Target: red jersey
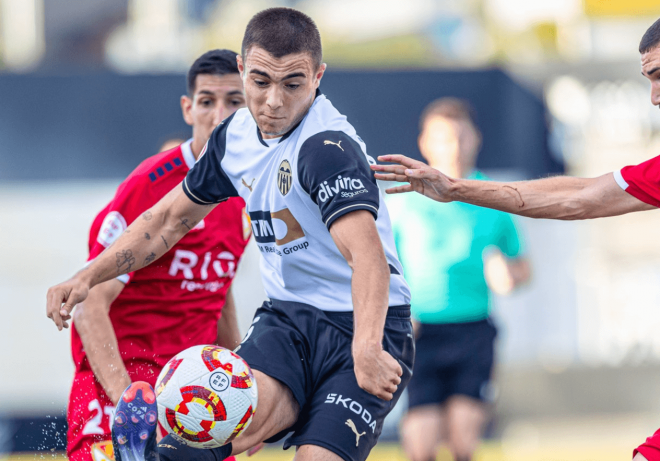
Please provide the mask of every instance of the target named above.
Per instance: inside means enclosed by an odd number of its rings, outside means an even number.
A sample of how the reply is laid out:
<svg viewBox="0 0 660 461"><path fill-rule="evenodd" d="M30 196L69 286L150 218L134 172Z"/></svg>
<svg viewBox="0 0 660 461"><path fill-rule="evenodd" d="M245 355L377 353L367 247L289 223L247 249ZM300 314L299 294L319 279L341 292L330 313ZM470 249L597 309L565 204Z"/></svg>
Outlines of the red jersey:
<svg viewBox="0 0 660 461"><path fill-rule="evenodd" d="M175 354L194 345L215 343L217 335L217 322L220 317L226 294L235 274L236 267L250 236L250 225L246 214L244 201L240 198L233 198L220 204L163 256L151 265L117 279L127 284L111 306L109 314L116 334L122 359L129 369L145 364L161 368ZM148 158L137 167L118 188L115 197L96 217L91 228L89 242L89 260L94 259L120 235L128 225L156 203L171 190L180 184L195 161L189 141L180 146ZM77 330L72 328L72 352L77 371L91 370Z"/></svg>
<svg viewBox="0 0 660 461"><path fill-rule="evenodd" d="M627 166L618 171L614 171L614 178L621 188L632 195L639 200L656 207L660 207L660 155L647 161L635 166Z"/></svg>

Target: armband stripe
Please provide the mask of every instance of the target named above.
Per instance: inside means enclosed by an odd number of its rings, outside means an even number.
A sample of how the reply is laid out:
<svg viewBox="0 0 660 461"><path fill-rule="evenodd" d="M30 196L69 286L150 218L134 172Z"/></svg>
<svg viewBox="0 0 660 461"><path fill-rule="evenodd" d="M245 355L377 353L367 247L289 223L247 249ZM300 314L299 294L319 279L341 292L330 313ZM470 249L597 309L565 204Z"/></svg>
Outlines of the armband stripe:
<svg viewBox="0 0 660 461"><path fill-rule="evenodd" d="M621 170L613 171L613 175L616 182L624 191L629 187L629 185L625 180L622 175Z"/></svg>
<svg viewBox="0 0 660 461"><path fill-rule="evenodd" d="M365 203L357 203L359 204L355 204L349 205L338 210L331 214L325 221L326 226L329 221L336 215L341 212L349 208L358 207L368 207L374 210L377 215L378 213L378 208L372 205Z"/></svg>
<svg viewBox="0 0 660 461"><path fill-rule="evenodd" d="M184 178L183 185L187 194L196 200L201 204L212 204L216 202L209 202L201 199L194 194L189 188L187 184L187 178L188 177Z"/></svg>

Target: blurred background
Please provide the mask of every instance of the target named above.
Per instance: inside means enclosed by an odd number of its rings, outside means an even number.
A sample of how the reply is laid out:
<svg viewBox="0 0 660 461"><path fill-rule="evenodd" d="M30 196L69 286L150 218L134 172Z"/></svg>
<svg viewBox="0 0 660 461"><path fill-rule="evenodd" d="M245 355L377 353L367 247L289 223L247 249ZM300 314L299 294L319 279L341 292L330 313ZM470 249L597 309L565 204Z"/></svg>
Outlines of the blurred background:
<svg viewBox="0 0 660 461"><path fill-rule="evenodd" d="M239 50L244 28L253 13L271 6L293 6L313 16L321 31L328 70L320 89L353 124L373 155L401 153L417 158L418 116L425 105L440 96L459 96L472 102L485 140L477 166L495 179L528 179L563 173L596 176L660 154L660 114L650 103L648 82L640 75L638 44L643 33L660 15L659 0L289 0L0 0L0 307L0 451L57 455L64 447L66 403L73 371L67 332L59 333L45 316L46 288L72 275L86 260L88 226L122 179L143 159L156 153L164 140L191 136L181 117L179 98L185 91L185 72L197 56L211 48ZM495 415L477 459L630 459L633 448L660 426L660 247L656 232L660 227L660 212L651 212L600 221L579 223L521 220L533 269L533 283L512 296L496 299L495 318L500 328L495 386ZM264 296L258 273L258 251L250 246L234 286L243 332ZM399 459L396 428L402 407L387 422L384 438L371 459ZM266 451L258 457L291 459L294 453Z"/></svg>

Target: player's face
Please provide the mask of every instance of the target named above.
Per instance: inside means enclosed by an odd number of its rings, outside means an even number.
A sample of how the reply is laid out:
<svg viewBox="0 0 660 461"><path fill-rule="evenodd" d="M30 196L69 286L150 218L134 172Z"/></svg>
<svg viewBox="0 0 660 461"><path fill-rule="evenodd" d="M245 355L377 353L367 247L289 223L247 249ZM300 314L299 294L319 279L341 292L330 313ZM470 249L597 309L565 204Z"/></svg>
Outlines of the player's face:
<svg viewBox="0 0 660 461"><path fill-rule="evenodd" d="M653 105L660 107L660 45L641 55L642 73L651 83L651 101Z"/></svg>
<svg viewBox="0 0 660 461"><path fill-rule="evenodd" d="M245 61L238 55L238 66L243 78L248 108L255 120L264 138L275 138L283 135L302 119L314 101L315 93L327 65L316 66L309 53L298 53L276 58L263 49L254 45L248 52Z"/></svg>
<svg viewBox="0 0 660 461"><path fill-rule="evenodd" d="M453 176L458 176L468 173L473 168L479 140L477 135L469 123L450 119L440 116L431 116L426 121L418 139L418 145L423 156L431 166Z"/></svg>
<svg viewBox="0 0 660 461"><path fill-rule="evenodd" d="M203 145L207 141L215 127L223 120L245 105L242 82L239 74L229 74L221 75L201 74L196 77L194 93L192 99L187 96L182 96L181 104L185 121L193 127L193 139Z"/></svg>

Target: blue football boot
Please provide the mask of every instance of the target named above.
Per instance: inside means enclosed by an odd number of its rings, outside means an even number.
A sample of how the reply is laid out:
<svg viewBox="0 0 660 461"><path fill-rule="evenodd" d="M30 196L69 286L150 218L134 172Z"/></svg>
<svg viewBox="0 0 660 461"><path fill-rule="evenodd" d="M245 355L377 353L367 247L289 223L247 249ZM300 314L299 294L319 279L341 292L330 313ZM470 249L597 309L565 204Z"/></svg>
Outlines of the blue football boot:
<svg viewBox="0 0 660 461"><path fill-rule="evenodd" d="M124 391L117 405L114 415L112 427L112 439L115 457L115 461L159 461L156 440L156 433L158 418L158 414L155 391L147 382L138 381L133 383Z"/></svg>

